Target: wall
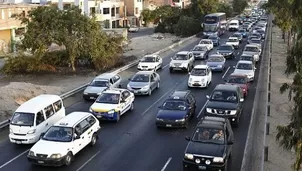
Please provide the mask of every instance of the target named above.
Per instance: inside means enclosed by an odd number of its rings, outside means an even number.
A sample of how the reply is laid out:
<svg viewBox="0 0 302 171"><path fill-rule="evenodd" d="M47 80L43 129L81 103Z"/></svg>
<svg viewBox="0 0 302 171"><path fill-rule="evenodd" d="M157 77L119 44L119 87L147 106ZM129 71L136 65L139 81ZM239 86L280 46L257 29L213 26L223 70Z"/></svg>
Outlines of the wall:
<svg viewBox="0 0 302 171"><path fill-rule="evenodd" d="M4 54L9 52L11 48L11 29L6 29L8 30L0 30L0 54Z"/></svg>
<svg viewBox="0 0 302 171"><path fill-rule="evenodd" d="M134 1L136 0L124 0L124 3L126 7L126 10L127 16L134 16Z"/></svg>

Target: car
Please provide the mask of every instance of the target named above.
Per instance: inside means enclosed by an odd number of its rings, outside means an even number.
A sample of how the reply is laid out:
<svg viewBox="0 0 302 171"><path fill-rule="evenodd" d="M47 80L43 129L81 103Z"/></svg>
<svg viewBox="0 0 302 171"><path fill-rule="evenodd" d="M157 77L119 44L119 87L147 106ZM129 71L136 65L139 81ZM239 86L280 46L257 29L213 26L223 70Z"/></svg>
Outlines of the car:
<svg viewBox="0 0 302 171"><path fill-rule="evenodd" d="M201 39L199 43L198 44L202 45L206 45L210 51L211 50L215 47L214 46L213 41L210 39Z"/></svg>
<svg viewBox="0 0 302 171"><path fill-rule="evenodd" d="M244 54L253 55L254 57L254 61L257 63L259 61L261 54L261 47L259 45L255 44L250 44L246 45L244 49L242 54Z"/></svg>
<svg viewBox="0 0 302 171"><path fill-rule="evenodd" d="M136 95L151 95L153 90L161 88L160 87L160 75L158 74L154 71L138 71L133 77L129 79L129 82L127 86L127 89Z"/></svg>
<svg viewBox="0 0 302 171"><path fill-rule="evenodd" d="M252 26L252 23L249 21L245 22L244 22L242 27L244 26L248 26L246 28L246 30L251 30Z"/></svg>
<svg viewBox="0 0 302 171"><path fill-rule="evenodd" d="M194 63L195 59L193 53L188 51L181 51L177 53L176 54L175 56L171 58L171 61L169 65L169 69L170 73L176 71L174 70L190 72L194 65Z"/></svg>
<svg viewBox="0 0 302 171"><path fill-rule="evenodd" d="M246 29L239 29L239 31L238 31L243 37L244 38L248 37L248 31L247 33Z"/></svg>
<svg viewBox="0 0 302 171"><path fill-rule="evenodd" d="M255 66L255 60L254 55L244 54L241 55L239 60L248 61L252 61L254 64Z"/></svg>
<svg viewBox="0 0 302 171"><path fill-rule="evenodd" d="M87 146L89 145L94 146L97 142L98 136L98 132L101 128L97 119L91 114L87 112L73 112L67 115L49 128L46 132L41 134L40 139L37 143L32 146L29 151L27 157L28 161L36 165L51 166L57 166L70 165L75 158L73 157L77 154Z"/></svg>
<svg viewBox="0 0 302 171"><path fill-rule="evenodd" d="M132 25L128 28L128 32L138 32L140 29L138 26Z"/></svg>
<svg viewBox="0 0 302 171"><path fill-rule="evenodd" d="M238 38L236 37L229 37L227 41L226 40L226 45L231 45L236 49L238 49L240 44L240 42Z"/></svg>
<svg viewBox="0 0 302 171"><path fill-rule="evenodd" d="M239 32L235 32L231 37L237 37L240 43L242 43L243 39L243 35Z"/></svg>
<svg viewBox="0 0 302 171"><path fill-rule="evenodd" d="M259 20L258 24L262 24L266 26L267 26L267 21L260 19L260 22Z"/></svg>
<svg viewBox="0 0 302 171"><path fill-rule="evenodd" d="M94 78L88 85L85 89L83 93L83 99L88 100L95 100L101 92L109 88L117 88L122 86L122 79L120 75L111 73L104 73Z"/></svg>
<svg viewBox="0 0 302 171"><path fill-rule="evenodd" d="M256 68L255 67L253 62L251 61L238 61L236 65L235 67L234 65L235 70L232 72L235 74L243 74L247 75L248 78L250 82L253 81L254 81L255 73Z"/></svg>
<svg viewBox="0 0 302 171"><path fill-rule="evenodd" d="M209 66L207 65L196 65L189 74L190 75L188 81L188 87L196 87L207 88L211 82L212 80L212 72Z"/></svg>
<svg viewBox="0 0 302 171"><path fill-rule="evenodd" d="M205 45L196 45L191 51L193 54L195 59L206 59L208 56L209 51L207 46Z"/></svg>
<svg viewBox="0 0 302 171"><path fill-rule="evenodd" d="M126 89L115 88L113 89L109 89L101 93L94 103L90 106L89 111L100 120L114 121L117 122L121 119L119 118L128 111L130 111L134 110L134 103L135 97L133 93Z"/></svg>
<svg viewBox="0 0 302 171"><path fill-rule="evenodd" d="M261 34L260 34L256 32L251 34L250 34L248 38L249 39L254 38L261 39L262 38Z"/></svg>
<svg viewBox="0 0 302 171"><path fill-rule="evenodd" d="M256 32L260 34L262 39L265 39L265 31L264 30L260 28L261 29L257 29Z"/></svg>
<svg viewBox="0 0 302 171"><path fill-rule="evenodd" d="M262 39L260 38L252 38L249 40L249 44L256 44L260 46L261 48L262 44Z"/></svg>
<svg viewBox="0 0 302 171"><path fill-rule="evenodd" d="M185 149L183 160L183 171L200 170L210 170L225 171L229 170L231 162L232 148L234 141L234 134L229 120L225 118L219 117L203 117L198 123L195 128L191 137L186 136L185 138L188 142L188 143Z"/></svg>
<svg viewBox="0 0 302 171"><path fill-rule="evenodd" d="M139 63L137 67L138 70L145 71L157 70L162 68L162 62L163 62L162 58L158 55L152 54L154 55L145 55L141 60L140 58Z"/></svg>
<svg viewBox="0 0 302 171"><path fill-rule="evenodd" d="M247 32L251 31L250 30L250 26L247 24L243 24L242 26L242 30L243 29Z"/></svg>
<svg viewBox="0 0 302 171"><path fill-rule="evenodd" d="M242 89L238 86L236 85L218 84L214 89L211 95L206 95L208 102L205 106L205 116L221 117L225 117L229 119L234 127L238 127L243 108L244 96Z"/></svg>
<svg viewBox="0 0 302 171"><path fill-rule="evenodd" d="M210 35L208 38L208 39L212 40L214 46L219 46L220 44L220 38L216 35L212 34L214 35Z"/></svg>
<svg viewBox="0 0 302 171"><path fill-rule="evenodd" d="M229 23L229 31L234 31L232 30L238 31L239 27L240 23L239 25L239 20L233 19L235 20L231 20Z"/></svg>
<svg viewBox="0 0 302 171"><path fill-rule="evenodd" d="M235 50L233 46L232 45L224 44L225 45L220 45L217 50L217 54L221 54L222 55L226 58L231 58L231 59L235 58L235 53L234 55Z"/></svg>
<svg viewBox="0 0 302 171"><path fill-rule="evenodd" d="M208 65L212 71L219 71L223 72L225 70L226 66L225 67L226 60L223 55L217 54L213 54L212 56L211 54L206 63L207 67Z"/></svg>
<svg viewBox="0 0 302 171"><path fill-rule="evenodd" d="M266 25L262 23L258 23L257 25L258 29L263 29L261 30L266 31Z"/></svg>
<svg viewBox="0 0 302 171"><path fill-rule="evenodd" d="M159 105L159 110L156 117L156 125L158 128L161 127L183 127L187 129L189 126L189 122L195 113L196 105L196 101L194 95L189 90L181 91L177 90L179 91L174 91L171 96L168 97L160 107Z"/></svg>
<svg viewBox="0 0 302 171"><path fill-rule="evenodd" d="M229 79L225 80L226 82L226 84L236 85L240 87L242 90L245 98L246 97L247 97L249 89L249 80L247 76L248 75L242 74L237 74L233 73L227 78Z"/></svg>

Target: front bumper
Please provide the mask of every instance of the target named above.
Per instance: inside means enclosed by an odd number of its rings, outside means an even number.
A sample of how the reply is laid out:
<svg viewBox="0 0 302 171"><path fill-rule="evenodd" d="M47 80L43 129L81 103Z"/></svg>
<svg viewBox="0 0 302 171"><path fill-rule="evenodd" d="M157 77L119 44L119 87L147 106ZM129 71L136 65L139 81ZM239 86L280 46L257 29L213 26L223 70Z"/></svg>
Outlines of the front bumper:
<svg viewBox="0 0 302 171"><path fill-rule="evenodd" d="M224 69L223 65L222 67L212 66L208 66L210 67L212 71L220 71L220 72L224 70Z"/></svg>
<svg viewBox="0 0 302 171"><path fill-rule="evenodd" d="M108 112L91 112L94 116L100 120L116 121L118 117L117 114L118 116L118 112L114 112L113 114L108 114Z"/></svg>
<svg viewBox="0 0 302 171"><path fill-rule="evenodd" d="M170 67L170 69L169 67L170 71L187 71L187 67Z"/></svg>
<svg viewBox="0 0 302 171"><path fill-rule="evenodd" d="M205 82L188 82L188 87L196 87L203 88L207 87L207 83Z"/></svg>
<svg viewBox="0 0 302 171"><path fill-rule="evenodd" d="M83 94L83 98L87 100L95 100L99 95L95 93L86 93L88 94Z"/></svg>
<svg viewBox="0 0 302 171"><path fill-rule="evenodd" d="M159 121L161 120L156 120L156 126L159 127L175 128L181 128L186 126L186 121L178 122L174 121L176 120L171 120L167 121L165 120Z"/></svg>
<svg viewBox="0 0 302 171"><path fill-rule="evenodd" d="M148 95L149 94L149 90L151 89L135 89L137 90L131 89L127 89L135 95Z"/></svg>
<svg viewBox="0 0 302 171"><path fill-rule="evenodd" d="M223 171L223 170L225 166L225 164L224 163L220 164L212 164L208 165L204 164L198 164L193 161L183 160L183 170L186 171L196 171L194 170L198 171L202 170L209 171Z"/></svg>
<svg viewBox="0 0 302 171"><path fill-rule="evenodd" d="M40 135L33 134L31 135L22 136L18 135L15 135L11 133L9 135L9 139L11 143L18 144L31 144L35 143L40 139Z"/></svg>
<svg viewBox="0 0 302 171"><path fill-rule="evenodd" d="M60 158L56 159L46 158L41 158L33 156L27 156L28 161L32 163L32 164L46 166L61 166L65 164L65 160L66 156L64 156Z"/></svg>
<svg viewBox="0 0 302 171"><path fill-rule="evenodd" d="M228 31L238 31L239 28L232 27L228 29L230 30Z"/></svg>
<svg viewBox="0 0 302 171"><path fill-rule="evenodd" d="M140 71L151 71L156 69L154 68L148 68L138 67L137 69Z"/></svg>
<svg viewBox="0 0 302 171"><path fill-rule="evenodd" d="M194 58L197 59L205 59L206 58L205 55L200 55L194 54Z"/></svg>
<svg viewBox="0 0 302 171"><path fill-rule="evenodd" d="M205 116L220 117L228 118L231 123L232 124L233 124L237 123L238 117L238 111L235 115L225 114L218 114L208 113L206 110L205 112Z"/></svg>
<svg viewBox="0 0 302 171"><path fill-rule="evenodd" d="M222 52L221 56L222 55L226 58L233 58L233 53L229 54L223 54Z"/></svg>

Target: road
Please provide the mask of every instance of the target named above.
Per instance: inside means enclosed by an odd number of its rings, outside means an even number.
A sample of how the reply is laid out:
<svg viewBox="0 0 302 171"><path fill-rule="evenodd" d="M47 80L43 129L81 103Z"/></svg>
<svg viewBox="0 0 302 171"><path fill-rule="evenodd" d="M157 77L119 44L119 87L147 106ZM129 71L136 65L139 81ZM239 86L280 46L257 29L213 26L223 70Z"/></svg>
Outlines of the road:
<svg viewBox="0 0 302 171"><path fill-rule="evenodd" d="M162 54L164 68L158 72L161 77L161 86L159 90L154 91L150 97L136 97L134 111L123 115L119 123L101 122L102 128L99 135L99 141L95 147L87 147L75 157L75 161L68 167L64 167L56 168L57 171L77 171L81 170L94 171L178 171L182 170L182 159L187 142L184 138L191 135L198 120L197 116L202 117L204 107L206 100L206 95L209 95L217 84L224 83L224 79L234 71L233 67L237 62L245 44L244 42L236 52L236 59L227 61L228 70L224 73L214 73L212 83L208 89L191 89L197 100L197 104L196 115L187 130L181 129L164 129L158 130L155 125L155 119L158 108L169 95L175 90L187 90L187 86L188 74L182 73L176 73L170 74L168 66L171 57L178 51L192 49L198 42L197 37L195 41L184 45ZM44 171L53 170L53 168L42 167L32 165L27 161L26 157L28 150L31 146L27 145L12 145L7 139L0 142L0 171L14 171L22 169L22 171ZM257 71L254 83L251 84L251 88L248 96L245 101L243 113L239 127L234 130L235 138L232 157L232 167L231 171L239 171L240 169L253 104L258 75ZM87 111L92 103L83 101L80 101L67 109L68 112L77 111ZM127 84L127 80L137 71L135 67L124 72L120 73L124 80L124 88ZM221 37L222 44L232 34L228 32ZM196 64L205 62L203 61L197 61ZM211 53L216 53L214 48Z"/></svg>
<svg viewBox="0 0 302 171"><path fill-rule="evenodd" d="M150 28L142 27L138 32L132 33L133 32L128 32L128 37L129 39L139 37L150 35L154 34L154 28Z"/></svg>

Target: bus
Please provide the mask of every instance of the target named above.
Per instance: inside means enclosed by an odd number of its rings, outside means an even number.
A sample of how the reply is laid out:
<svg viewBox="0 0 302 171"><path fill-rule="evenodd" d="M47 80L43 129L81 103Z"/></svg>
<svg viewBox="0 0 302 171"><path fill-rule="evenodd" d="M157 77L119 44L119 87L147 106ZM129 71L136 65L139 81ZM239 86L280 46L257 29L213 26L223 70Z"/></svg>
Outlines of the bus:
<svg viewBox="0 0 302 171"><path fill-rule="evenodd" d="M220 36L224 34L226 30L226 13L211 13L213 14L209 14L204 17L203 26L203 32L204 36L208 37L209 36L213 34L217 34L215 35Z"/></svg>

